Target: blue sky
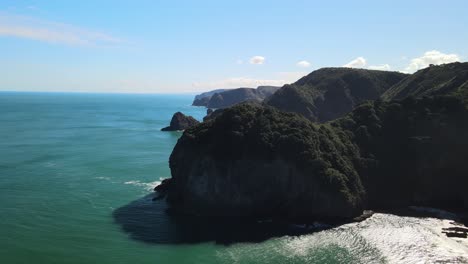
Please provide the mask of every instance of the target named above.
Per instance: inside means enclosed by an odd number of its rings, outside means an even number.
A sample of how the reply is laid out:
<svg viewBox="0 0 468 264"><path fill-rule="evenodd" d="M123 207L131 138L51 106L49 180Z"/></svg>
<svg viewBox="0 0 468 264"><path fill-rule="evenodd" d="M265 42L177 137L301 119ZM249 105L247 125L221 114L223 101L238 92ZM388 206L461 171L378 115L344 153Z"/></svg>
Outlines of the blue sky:
<svg viewBox="0 0 468 264"><path fill-rule="evenodd" d="M466 61L468 54L468 1L258 1L122 1L92 0L69 1L49 0L25 1L1 0L0 5L0 90L35 91L166 93L198 92L216 88L226 88L267 84L279 85L292 82L315 69L332 66L341 66L412 72L433 63L437 64L455 61Z"/></svg>

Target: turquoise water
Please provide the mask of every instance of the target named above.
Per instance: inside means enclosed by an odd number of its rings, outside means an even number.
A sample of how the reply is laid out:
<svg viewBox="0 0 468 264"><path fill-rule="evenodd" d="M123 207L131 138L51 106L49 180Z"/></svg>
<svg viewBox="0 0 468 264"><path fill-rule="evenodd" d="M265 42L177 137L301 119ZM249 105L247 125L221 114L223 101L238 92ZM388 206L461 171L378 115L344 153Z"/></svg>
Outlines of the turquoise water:
<svg viewBox="0 0 468 264"><path fill-rule="evenodd" d="M161 132L160 129L168 124L173 113L179 110L200 120L205 115L205 109L190 106L193 96L35 93L12 93L2 92L0 99L0 263L260 263L371 263L392 262L392 256L399 256L397 260L422 259L428 249L437 260L459 257L462 251L454 253L439 244L440 254L435 249L430 237L438 237L430 228L440 222L428 222L425 229L423 220L379 214L364 222L300 236L277 234L274 238L262 237L254 242L244 239L242 233L249 230L235 230L229 235L241 238L224 244L222 231L231 230L230 226L219 226L210 230L186 218L182 225L165 214L163 201L151 201L151 189L162 179L170 176L168 158L181 132ZM401 233L399 229L409 223L410 227L403 235L412 234L412 240L393 244L381 237L389 236L396 240ZM434 218L426 221L441 221Z"/></svg>

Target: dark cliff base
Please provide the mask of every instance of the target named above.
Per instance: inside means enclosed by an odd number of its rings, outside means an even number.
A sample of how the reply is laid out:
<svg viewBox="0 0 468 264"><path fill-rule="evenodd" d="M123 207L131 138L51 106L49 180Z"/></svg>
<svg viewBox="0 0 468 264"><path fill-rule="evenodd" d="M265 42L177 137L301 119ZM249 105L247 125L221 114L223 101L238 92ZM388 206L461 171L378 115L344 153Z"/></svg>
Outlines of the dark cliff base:
<svg viewBox="0 0 468 264"><path fill-rule="evenodd" d="M370 217L370 212L361 218L345 221L336 219L329 222L323 221L291 222L280 219L261 219L230 217L213 217L178 214L171 211L164 200L154 200L158 193L148 195L116 209L113 213L114 220L131 239L150 244L188 244L212 242L223 245L230 245L236 243L258 243L275 237L288 236L299 236L337 227L354 221L362 221ZM375 211L381 213L385 213L403 216L448 218L430 212L418 211L408 208L400 208ZM456 230L443 230L443 232L454 233ZM457 216L461 216L463 212L458 212Z"/></svg>
<svg viewBox="0 0 468 264"><path fill-rule="evenodd" d="M261 242L275 237L290 236L298 236L319 231L334 227L331 225L296 225L289 222L283 221L262 220L250 218L228 217L215 217L199 216L187 214L179 214L175 213L169 209L167 203L163 200L153 200L157 195L152 194L132 202L115 210L113 214L114 221L121 226L122 230L135 240L150 244L188 244L209 242L213 241L218 244L227 245L246 242L253 243Z"/></svg>

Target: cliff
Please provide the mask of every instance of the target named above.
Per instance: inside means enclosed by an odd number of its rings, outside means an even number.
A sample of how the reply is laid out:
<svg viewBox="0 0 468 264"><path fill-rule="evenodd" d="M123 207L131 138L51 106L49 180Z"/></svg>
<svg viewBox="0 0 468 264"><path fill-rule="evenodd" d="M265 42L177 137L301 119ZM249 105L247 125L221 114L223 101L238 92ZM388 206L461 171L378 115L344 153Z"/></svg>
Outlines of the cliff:
<svg viewBox="0 0 468 264"><path fill-rule="evenodd" d="M176 209L183 212L209 215L266 216L279 216L291 218L310 218L315 216L332 217L351 217L360 213L363 205L362 199L364 192L359 178L352 166L352 160L357 150L341 131L337 131L328 125L318 126L295 114L283 113L270 107L248 104L243 104L224 110L217 118L187 130L179 140L170 158L170 164L172 177L168 200Z"/></svg>
<svg viewBox="0 0 468 264"><path fill-rule="evenodd" d="M430 67L400 81L383 98L391 95L402 100L377 100L360 103L353 111L338 119L320 124L309 121L328 112L313 112L318 109L342 109L318 104L317 98L326 98L329 91L337 91L326 103L353 102L345 105L351 107L366 96L377 97L405 75L353 69L324 69L315 72L292 85L281 88L267 103L269 104L286 91L291 96L278 100L294 111L309 109L309 119L300 114L284 112L265 104L245 103L214 112L204 123L186 130L175 146L170 158L171 178L162 187L172 208L180 212L214 216L276 217L305 221L320 218L350 218L362 213L363 209L406 207L410 205L435 206L468 209L468 164L465 160L468 155L468 86L463 63ZM300 108L307 104L316 108ZM322 76L326 71L332 76ZM287 101L293 98L303 101Z"/></svg>
<svg viewBox="0 0 468 264"><path fill-rule="evenodd" d="M266 100L267 104L283 111L299 113L312 121L323 122L335 119L343 116L348 113L360 103L367 100L373 100L377 99L389 88L409 75L397 72L380 71L360 69L344 68L323 68L313 72L290 85L286 85Z"/></svg>
<svg viewBox="0 0 468 264"><path fill-rule="evenodd" d="M209 101L212 98L210 97L216 93L220 93L225 91L228 89L217 89L211 91L205 92L195 96L194 100L192 104L194 106L206 106Z"/></svg>
<svg viewBox="0 0 468 264"><path fill-rule="evenodd" d="M244 88L230 89L216 90L201 94L196 96L194 101L192 105L201 106L205 106L208 108L224 108L229 107L236 104L247 101L255 101L260 102L272 94L279 89L279 87L269 86L260 86L256 89L252 88Z"/></svg>
<svg viewBox="0 0 468 264"><path fill-rule="evenodd" d="M383 208L416 205L468 207L468 196L465 188L468 183L468 164L465 160L468 154L468 113L460 98L451 96L438 97L389 102L377 101L361 105L345 117L329 123L315 124L296 114L282 112L267 106L243 104L226 109L216 118L187 130L179 140L170 158L172 178L167 200L177 211L206 215L230 215L254 217L279 217L291 219L336 218L350 218L360 214L364 208Z"/></svg>

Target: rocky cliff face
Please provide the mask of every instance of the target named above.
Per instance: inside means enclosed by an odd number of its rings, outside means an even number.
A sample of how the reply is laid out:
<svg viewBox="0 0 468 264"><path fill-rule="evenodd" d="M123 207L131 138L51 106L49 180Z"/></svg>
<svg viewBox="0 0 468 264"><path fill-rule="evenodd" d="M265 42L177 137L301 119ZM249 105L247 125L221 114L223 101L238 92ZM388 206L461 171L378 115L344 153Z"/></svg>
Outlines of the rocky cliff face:
<svg viewBox="0 0 468 264"><path fill-rule="evenodd" d="M170 126L160 129L163 131L173 131L184 130L191 127L196 125L200 123L194 118L190 116L187 116L180 112L176 112L173 116L170 123Z"/></svg>
<svg viewBox="0 0 468 264"><path fill-rule="evenodd" d="M170 164L172 176L168 199L173 208L183 212L207 215L229 215L259 217L281 217L295 219L303 219L336 217L341 218L353 217L361 213L363 208L379 208L415 205L468 207L468 196L465 188L468 184L468 163L464 160L468 155L468 111L458 97L435 97L416 100L411 98L400 102L370 102L362 105L345 117L330 123L315 124L295 114L281 112L270 107L245 104L226 109L216 118L186 131L179 140L170 158Z"/></svg>
<svg viewBox="0 0 468 264"><path fill-rule="evenodd" d="M172 187L169 193L168 201L178 210L190 213L212 215L225 215L298 218L327 217L351 217L361 213L363 190L356 171L352 168L351 161L356 150L352 145L344 143L345 134L337 134L327 126L316 126L305 119L293 114L282 113L272 108L255 105L245 104L224 110L216 119L187 130L178 142L170 158L170 164L172 176Z"/></svg>
<svg viewBox="0 0 468 264"><path fill-rule="evenodd" d="M290 85L286 85L266 100L266 103L283 111L299 113L312 121L321 122L332 120L343 116L348 113L361 102L368 100L373 100L377 99L389 88L409 75L397 72L393 72L346 68L323 68L313 72Z"/></svg>
<svg viewBox="0 0 468 264"><path fill-rule="evenodd" d="M218 89L207 92L205 92L195 96L194 100L192 104L194 106L206 106L214 93L220 93L226 91L226 89Z"/></svg>
<svg viewBox="0 0 468 264"><path fill-rule="evenodd" d="M279 87L269 86L260 86L256 89L250 88L241 88L225 90L217 90L197 95L192 105L201 106L205 106L208 108L213 108L217 109L229 107L236 104L243 102L250 101L260 102L269 96L270 96L279 89Z"/></svg>
<svg viewBox="0 0 468 264"><path fill-rule="evenodd" d="M160 189L164 190L172 207L181 212L208 215L229 215L255 217L280 217L289 219L346 218L360 214L364 208L388 208L415 205L451 207L468 209L468 161L468 106L467 102L468 88L462 64L448 64L423 70L397 84L395 90L386 95L402 96L403 100L384 101L379 100L362 103L350 113L336 120L320 124L311 122L299 114L282 112L268 105L254 104L240 104L233 107L216 111L202 124L187 130L179 140L170 158L172 178ZM272 97L273 102L282 94L283 99L275 102L277 109L285 107L313 119L323 114L323 109L338 109L331 106L320 105L316 99L329 96L334 98L327 101L351 107L356 103L356 98L363 98L372 93L375 98L404 75L361 70L356 74L349 75L350 69L325 69L334 76L324 76L316 73L290 86L285 86ZM303 89L300 85L313 88L309 90ZM374 87L380 83L384 88Z"/></svg>

